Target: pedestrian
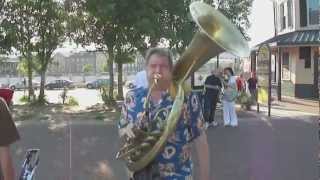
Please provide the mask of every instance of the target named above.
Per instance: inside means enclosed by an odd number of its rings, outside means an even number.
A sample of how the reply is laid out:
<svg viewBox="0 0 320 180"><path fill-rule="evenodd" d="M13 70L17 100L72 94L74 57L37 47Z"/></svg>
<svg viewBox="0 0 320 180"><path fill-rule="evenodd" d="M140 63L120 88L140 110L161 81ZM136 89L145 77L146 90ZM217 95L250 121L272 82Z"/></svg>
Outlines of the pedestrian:
<svg viewBox="0 0 320 180"><path fill-rule="evenodd" d="M204 118L206 122L206 126L207 128L211 126L214 127L218 126L218 124L214 119L217 103L219 100L219 95L221 91L222 87L222 85L221 81L219 77L219 72L216 68L216 70L212 71L210 76L207 77L204 84Z"/></svg>
<svg viewBox="0 0 320 180"><path fill-rule="evenodd" d="M236 79L233 72L232 68L228 67L224 69L224 79L225 77L224 86L224 91L222 99L223 107L223 112L224 126L238 127L238 121L236 112L235 107L235 101L238 95L236 83Z"/></svg>
<svg viewBox="0 0 320 180"><path fill-rule="evenodd" d="M245 87L246 87L245 81L243 75L244 74L240 74L240 75L236 80L237 85L237 89L240 93L241 92L245 91Z"/></svg>
<svg viewBox="0 0 320 180"><path fill-rule="evenodd" d="M253 72L251 73L251 77L247 80L248 84L248 88L251 96L255 103L256 103L257 99L257 81L256 74L257 73Z"/></svg>
<svg viewBox="0 0 320 180"><path fill-rule="evenodd" d="M1 132L0 139L0 179L9 180L14 180L15 178L15 171L14 169L10 151L10 145L15 142L20 138L17 130L12 118L10 111L6 102L1 96L0 99L0 134Z"/></svg>
<svg viewBox="0 0 320 180"><path fill-rule="evenodd" d="M141 70L143 71L138 72L135 77L134 82L135 89L136 88L142 87L146 88L148 87L148 83L146 71L145 70Z"/></svg>
<svg viewBox="0 0 320 180"><path fill-rule="evenodd" d="M187 180L192 179L192 174L191 145L195 146L198 157L198 165L200 169L198 180L209 180L209 155L207 139L204 130L203 120L200 103L196 94L191 93L185 97L184 104L176 127L169 139L166 139L166 143L150 164L141 170L132 173L131 180L157 180L161 179L172 180ZM152 48L148 50L146 57L146 72L150 87L146 88L142 87L134 89L128 92L122 109L121 118L119 122L119 133L122 138L133 139L135 134L132 128L135 127L141 130L148 129L152 132L161 130L161 124L166 124L167 117L169 116L174 101L171 97L168 91L172 80L172 73L173 67L172 54L170 50L163 48ZM144 101L148 101L148 105L144 106ZM150 88L151 95L147 96ZM157 80L157 83L152 83Z"/></svg>

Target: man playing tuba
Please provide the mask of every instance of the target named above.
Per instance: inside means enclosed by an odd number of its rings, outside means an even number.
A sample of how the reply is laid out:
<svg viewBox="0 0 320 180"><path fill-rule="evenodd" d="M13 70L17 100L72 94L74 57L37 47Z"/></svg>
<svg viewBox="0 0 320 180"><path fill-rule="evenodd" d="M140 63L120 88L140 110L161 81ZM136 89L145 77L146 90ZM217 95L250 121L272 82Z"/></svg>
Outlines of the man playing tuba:
<svg viewBox="0 0 320 180"><path fill-rule="evenodd" d="M175 179L182 180L188 180L192 178L191 146L195 146L198 156L200 169L198 180L205 180L209 179L209 159L207 138L204 129L204 123L200 104L197 95L191 92L185 96L182 110L178 118L178 122L175 127L175 129L170 135L165 144L160 150L153 160L145 167L141 170L132 173L131 180L171 180ZM120 137L125 138L127 141L138 137L135 129L156 134L158 132L162 132L167 123L167 119L173 106L174 101L169 92L170 85L172 82L172 71L173 69L172 54L169 49L159 48L152 48L147 51L145 68L147 73L147 78L149 82L149 88L140 87L132 90L127 93L122 110L121 118L119 122L119 131Z"/></svg>

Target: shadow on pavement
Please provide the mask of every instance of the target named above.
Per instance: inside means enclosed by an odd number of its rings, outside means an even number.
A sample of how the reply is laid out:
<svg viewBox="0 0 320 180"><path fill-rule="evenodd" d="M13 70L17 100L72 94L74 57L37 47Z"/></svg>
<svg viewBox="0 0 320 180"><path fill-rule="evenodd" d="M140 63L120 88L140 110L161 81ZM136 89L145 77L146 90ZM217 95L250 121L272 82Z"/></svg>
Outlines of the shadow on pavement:
<svg viewBox="0 0 320 180"><path fill-rule="evenodd" d="M318 148L317 129L316 121L317 117L305 116L300 117L288 118L274 117L270 120L266 118L251 117L251 118L240 119L239 128L230 128L220 127L213 129L209 129L207 134L209 139L211 158L211 179L218 180L288 180L317 179L317 154Z"/></svg>

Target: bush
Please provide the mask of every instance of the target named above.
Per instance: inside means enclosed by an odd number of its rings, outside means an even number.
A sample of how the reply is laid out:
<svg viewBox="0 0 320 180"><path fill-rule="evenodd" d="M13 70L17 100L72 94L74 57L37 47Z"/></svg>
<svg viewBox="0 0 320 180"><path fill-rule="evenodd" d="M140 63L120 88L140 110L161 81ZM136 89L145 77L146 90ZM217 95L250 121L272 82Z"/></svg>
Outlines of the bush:
<svg viewBox="0 0 320 180"><path fill-rule="evenodd" d="M28 103L28 96L27 95L24 95L18 100L23 103Z"/></svg>
<svg viewBox="0 0 320 180"><path fill-rule="evenodd" d="M253 99L250 95L243 91L242 91L237 98L236 102L241 105L242 108L247 108L245 109L250 110L252 105L254 104L254 100Z"/></svg>
<svg viewBox="0 0 320 180"><path fill-rule="evenodd" d="M71 106L79 106L79 104L75 97L71 96L69 96L67 100L66 105Z"/></svg>

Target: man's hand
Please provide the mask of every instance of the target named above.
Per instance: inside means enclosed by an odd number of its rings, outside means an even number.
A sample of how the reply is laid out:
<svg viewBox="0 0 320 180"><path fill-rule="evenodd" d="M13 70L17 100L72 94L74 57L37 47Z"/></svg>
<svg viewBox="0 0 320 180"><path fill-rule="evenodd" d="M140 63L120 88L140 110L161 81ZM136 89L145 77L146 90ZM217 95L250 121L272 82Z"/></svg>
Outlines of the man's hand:
<svg viewBox="0 0 320 180"><path fill-rule="evenodd" d="M9 146L1 146L0 149L0 164L1 168L4 178L4 180L15 180L15 177L13 165L10 153L10 149Z"/></svg>
<svg viewBox="0 0 320 180"><path fill-rule="evenodd" d="M131 139L135 137L135 135L133 131L134 126L133 123L128 123L126 127L120 129L119 131L120 137L124 137L125 136Z"/></svg>

